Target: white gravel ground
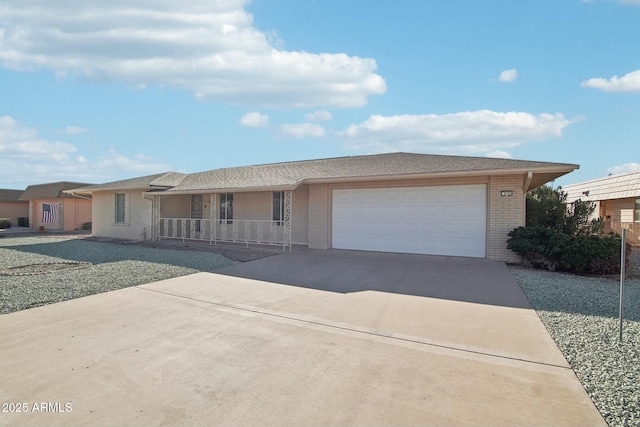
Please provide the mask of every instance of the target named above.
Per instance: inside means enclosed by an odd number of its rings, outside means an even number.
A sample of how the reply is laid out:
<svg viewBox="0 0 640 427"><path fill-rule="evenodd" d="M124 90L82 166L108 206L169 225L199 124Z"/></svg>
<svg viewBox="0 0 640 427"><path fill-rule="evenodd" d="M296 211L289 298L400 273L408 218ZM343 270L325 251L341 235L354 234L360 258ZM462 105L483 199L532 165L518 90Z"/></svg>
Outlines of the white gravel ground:
<svg viewBox="0 0 640 427"><path fill-rule="evenodd" d="M210 271L236 263L221 255L213 253L148 248L136 245L94 242L67 236L53 237L6 237L0 239L0 315L12 312L89 295L152 282L202 271ZM64 269L60 263L68 263L73 261L83 263ZM43 274L32 274L38 270L45 271L48 266L51 271Z"/></svg>
<svg viewBox="0 0 640 427"><path fill-rule="evenodd" d="M595 278L512 267L511 271L539 316L599 410L610 426L640 426L640 278L629 279L625 283L625 298L623 332L623 340L619 344L619 279Z"/></svg>

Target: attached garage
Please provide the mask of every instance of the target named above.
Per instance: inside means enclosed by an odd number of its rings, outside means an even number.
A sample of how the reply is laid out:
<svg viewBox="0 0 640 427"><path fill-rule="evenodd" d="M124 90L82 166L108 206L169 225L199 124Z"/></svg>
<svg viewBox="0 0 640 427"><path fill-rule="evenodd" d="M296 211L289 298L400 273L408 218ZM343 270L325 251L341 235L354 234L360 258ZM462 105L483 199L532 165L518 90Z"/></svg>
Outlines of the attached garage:
<svg viewBox="0 0 640 427"><path fill-rule="evenodd" d="M476 257L484 258L486 254L487 224L487 187L483 184L461 185L414 187L349 189L334 189L332 193L332 248L345 249Z"/></svg>

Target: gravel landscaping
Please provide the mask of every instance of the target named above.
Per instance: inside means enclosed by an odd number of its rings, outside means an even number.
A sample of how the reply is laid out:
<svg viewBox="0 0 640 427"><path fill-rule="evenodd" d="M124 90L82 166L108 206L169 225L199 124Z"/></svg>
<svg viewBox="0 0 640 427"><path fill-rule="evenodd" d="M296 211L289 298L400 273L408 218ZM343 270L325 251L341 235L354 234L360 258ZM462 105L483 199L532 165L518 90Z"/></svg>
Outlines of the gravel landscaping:
<svg viewBox="0 0 640 427"><path fill-rule="evenodd" d="M51 236L7 237L0 239L0 315L16 311L99 293L190 274L202 271L211 271L236 263L218 253L151 248L130 244L97 242L71 236Z"/></svg>
<svg viewBox="0 0 640 427"><path fill-rule="evenodd" d="M513 267L511 271L529 300L593 401L610 426L640 426L640 278L632 278L626 281L623 332L623 341L619 344L619 279L579 276Z"/></svg>

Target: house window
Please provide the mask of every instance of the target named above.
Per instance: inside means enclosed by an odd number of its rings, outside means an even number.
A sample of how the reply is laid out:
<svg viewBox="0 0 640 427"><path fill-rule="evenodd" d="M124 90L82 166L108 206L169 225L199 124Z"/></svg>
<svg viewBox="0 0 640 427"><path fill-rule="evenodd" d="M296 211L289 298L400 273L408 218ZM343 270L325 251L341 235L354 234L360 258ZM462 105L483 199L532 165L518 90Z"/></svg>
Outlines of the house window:
<svg viewBox="0 0 640 427"><path fill-rule="evenodd" d="M273 192L272 203L272 220L276 221L276 225L283 225L284 215L284 191L277 191Z"/></svg>
<svg viewBox="0 0 640 427"><path fill-rule="evenodd" d="M221 224L225 222L228 223L232 223L233 217L233 193L220 193L219 219Z"/></svg>
<svg viewBox="0 0 640 427"><path fill-rule="evenodd" d="M115 223L125 223L125 193L115 193Z"/></svg>
<svg viewBox="0 0 640 427"><path fill-rule="evenodd" d="M640 199L636 199L635 202L635 208L634 221L636 222L640 222Z"/></svg>

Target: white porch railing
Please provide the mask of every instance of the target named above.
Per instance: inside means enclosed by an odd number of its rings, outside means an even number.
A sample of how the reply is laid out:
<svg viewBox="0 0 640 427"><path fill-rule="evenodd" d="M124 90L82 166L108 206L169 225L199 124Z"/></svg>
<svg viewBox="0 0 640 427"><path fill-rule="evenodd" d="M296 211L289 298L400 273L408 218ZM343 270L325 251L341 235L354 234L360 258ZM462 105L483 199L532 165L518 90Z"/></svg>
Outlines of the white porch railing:
<svg viewBox="0 0 640 427"><path fill-rule="evenodd" d="M291 222L266 220L223 220L176 218L159 218L158 239L174 239L208 241L213 244L220 242L229 242L245 244L248 248L249 244L282 246L283 250L291 249Z"/></svg>

